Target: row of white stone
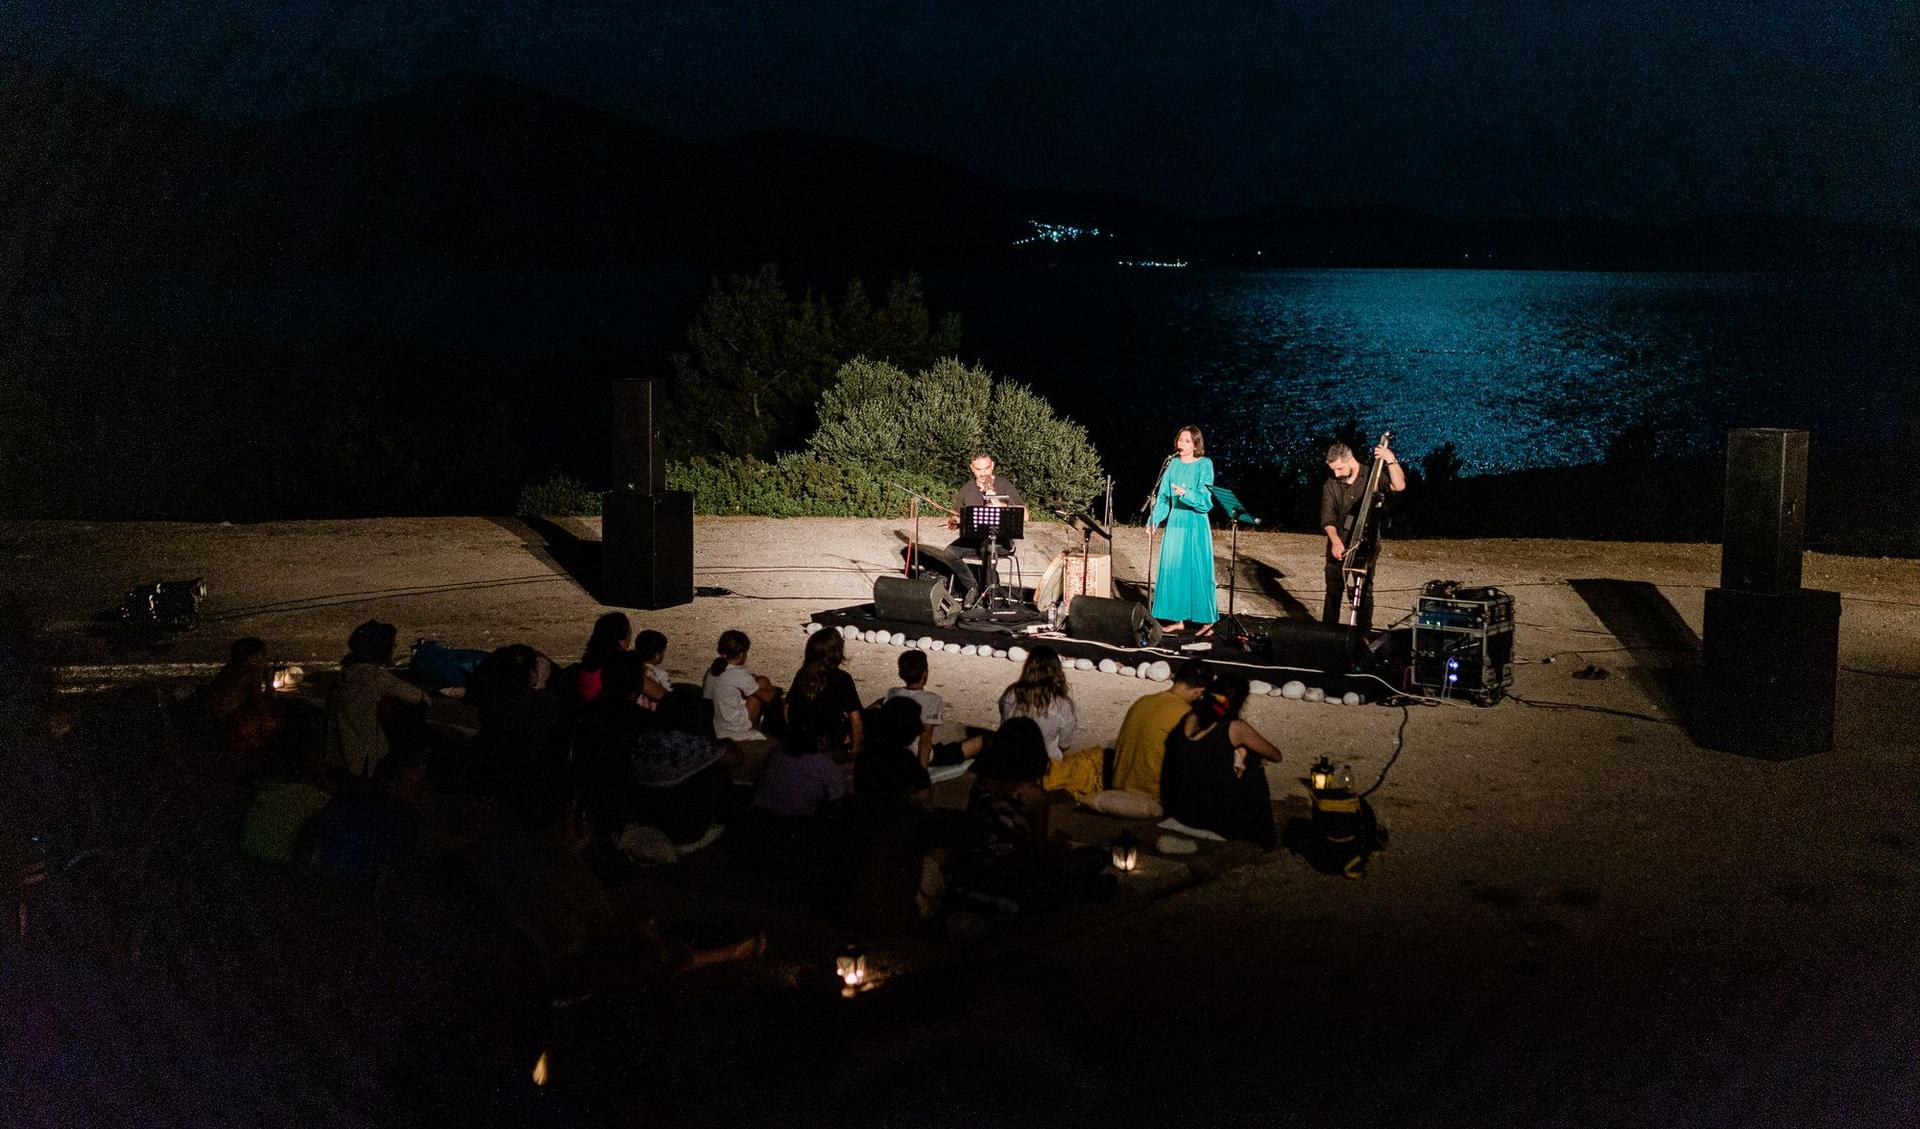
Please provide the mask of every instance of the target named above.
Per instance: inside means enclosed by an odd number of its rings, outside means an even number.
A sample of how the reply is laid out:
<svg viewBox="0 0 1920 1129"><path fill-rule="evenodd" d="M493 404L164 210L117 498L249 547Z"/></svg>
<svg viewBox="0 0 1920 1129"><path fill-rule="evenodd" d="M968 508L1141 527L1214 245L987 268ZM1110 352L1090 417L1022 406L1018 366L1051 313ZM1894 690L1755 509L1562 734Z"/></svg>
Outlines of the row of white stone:
<svg viewBox="0 0 1920 1129"><path fill-rule="evenodd" d="M963 644L936 640L929 636L910 638L905 633L858 629L850 624L836 628L847 642L864 642L934 652L954 653L963 657L989 657L1023 663L1029 654L1026 648L1015 645L1003 649L977 644ZM1173 668L1169 662L1160 659L1129 667L1109 658L1095 660L1083 658L1061 660L1070 669L1162 682L1171 682ZM1365 699L1356 691L1334 696L1296 679L1277 685L1261 680L1251 680L1251 695L1282 697L1287 699L1350 705L1364 704ZM822 624L810 621L804 626L808 635L823 628Z"/></svg>

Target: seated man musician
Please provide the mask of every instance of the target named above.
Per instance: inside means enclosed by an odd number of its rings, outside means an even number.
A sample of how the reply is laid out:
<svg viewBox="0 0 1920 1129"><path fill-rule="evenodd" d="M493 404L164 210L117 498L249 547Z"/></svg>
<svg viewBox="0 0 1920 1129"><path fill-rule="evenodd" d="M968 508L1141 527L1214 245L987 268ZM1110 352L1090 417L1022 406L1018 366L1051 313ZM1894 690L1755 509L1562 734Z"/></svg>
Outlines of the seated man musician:
<svg viewBox="0 0 1920 1129"><path fill-rule="evenodd" d="M969 507L1026 507L1025 500L1011 479L997 474L997 462L991 454L982 452L975 455L970 463L971 477L957 489L952 517L948 521L948 527L953 530L961 529L960 515ZM946 553L953 561L981 562L965 564L952 570L965 604L975 603L980 585L993 583L980 557L983 551L984 537L957 537L947 548ZM1011 549L1011 544L1001 544L1002 551Z"/></svg>

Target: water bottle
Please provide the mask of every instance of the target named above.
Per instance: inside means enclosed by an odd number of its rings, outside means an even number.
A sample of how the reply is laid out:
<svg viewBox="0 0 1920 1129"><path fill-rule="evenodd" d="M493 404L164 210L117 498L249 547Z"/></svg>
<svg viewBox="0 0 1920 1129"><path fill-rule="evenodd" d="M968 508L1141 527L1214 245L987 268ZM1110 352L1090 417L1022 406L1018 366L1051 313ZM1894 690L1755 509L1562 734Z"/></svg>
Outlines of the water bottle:
<svg viewBox="0 0 1920 1129"><path fill-rule="evenodd" d="M1353 787L1353 773L1351 764L1347 763L1342 766L1338 779L1339 786L1343 789L1351 791Z"/></svg>

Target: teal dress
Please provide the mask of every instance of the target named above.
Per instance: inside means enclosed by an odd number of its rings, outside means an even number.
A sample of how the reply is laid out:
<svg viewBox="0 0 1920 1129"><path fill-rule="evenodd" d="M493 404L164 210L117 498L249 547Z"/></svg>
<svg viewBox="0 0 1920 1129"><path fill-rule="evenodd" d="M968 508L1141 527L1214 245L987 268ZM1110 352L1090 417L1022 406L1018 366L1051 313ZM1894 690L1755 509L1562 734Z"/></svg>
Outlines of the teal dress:
<svg viewBox="0 0 1920 1129"><path fill-rule="evenodd" d="M1211 624L1219 619L1215 594L1214 562L1208 513L1212 507L1213 463L1205 456L1188 463L1173 459L1163 476L1149 520L1151 525L1166 524L1160 551L1152 612L1156 619ZM1175 485L1185 488L1185 495L1173 494Z"/></svg>

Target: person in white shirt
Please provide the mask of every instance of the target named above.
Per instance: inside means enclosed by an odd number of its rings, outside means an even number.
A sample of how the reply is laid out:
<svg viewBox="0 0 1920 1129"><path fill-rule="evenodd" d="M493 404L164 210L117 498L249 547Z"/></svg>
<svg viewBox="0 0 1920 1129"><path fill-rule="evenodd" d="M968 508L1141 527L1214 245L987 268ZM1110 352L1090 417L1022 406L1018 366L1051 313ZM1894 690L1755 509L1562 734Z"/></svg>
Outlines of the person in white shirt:
<svg viewBox="0 0 1920 1129"><path fill-rule="evenodd" d="M704 677L702 696L712 703L715 737L744 743L765 740L758 723L767 707L777 699L779 692L766 677L749 672L745 666L751 644L748 636L739 630L728 630L721 635L716 646L717 654Z"/></svg>
<svg viewBox="0 0 1920 1129"><path fill-rule="evenodd" d="M917 749L922 766L957 764L978 754L983 744L981 737L969 736L960 741L935 744L933 735L945 717L945 702L941 695L926 688L929 674L929 666L926 653L918 650L906 650L897 659L897 670L903 685L890 689L884 701L900 697L910 698L920 704L922 729Z"/></svg>

